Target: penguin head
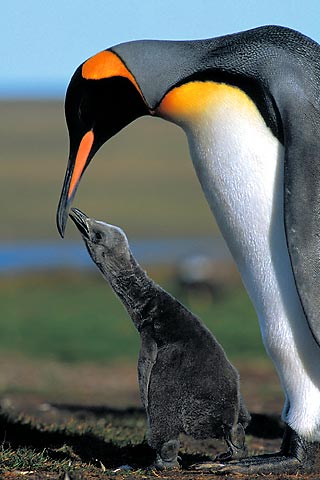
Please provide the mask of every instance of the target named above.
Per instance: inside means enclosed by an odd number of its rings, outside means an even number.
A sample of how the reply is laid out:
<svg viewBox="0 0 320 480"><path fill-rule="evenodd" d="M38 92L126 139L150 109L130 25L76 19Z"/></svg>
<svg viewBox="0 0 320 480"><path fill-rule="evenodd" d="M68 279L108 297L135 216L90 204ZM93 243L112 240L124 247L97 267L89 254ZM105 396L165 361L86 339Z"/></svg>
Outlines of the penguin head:
<svg viewBox="0 0 320 480"><path fill-rule="evenodd" d="M110 138L138 117L145 115L157 116L178 124L188 132L202 133L203 128L215 114L218 118L225 105L226 97L239 112L258 109L276 137L283 141L281 120L272 95L266 87L265 68L256 71L263 59L271 56L272 47L278 56L284 38L297 35L279 27L261 27L250 31L203 40L181 41L144 40L132 41L116 45L93 56L79 66L71 80L66 94L65 111L70 140L69 160L57 213L57 224L59 232L63 236L71 204L81 177L97 150ZM273 66L270 72L273 79L275 73Z"/></svg>
<svg viewBox="0 0 320 480"><path fill-rule="evenodd" d="M104 271L111 267L120 267L125 265L129 261L131 256L129 244L126 236L122 229L116 226L90 218L77 208L72 208L69 215L77 227L81 234L91 257L100 269Z"/></svg>
<svg viewBox="0 0 320 480"><path fill-rule="evenodd" d="M78 67L71 80L67 90L65 104L65 113L69 136L69 159L57 213L57 224L60 234L63 236L70 206L81 177L94 155L105 142L138 117L148 114L149 112L139 87L133 76L116 54L107 50L95 55Z"/></svg>

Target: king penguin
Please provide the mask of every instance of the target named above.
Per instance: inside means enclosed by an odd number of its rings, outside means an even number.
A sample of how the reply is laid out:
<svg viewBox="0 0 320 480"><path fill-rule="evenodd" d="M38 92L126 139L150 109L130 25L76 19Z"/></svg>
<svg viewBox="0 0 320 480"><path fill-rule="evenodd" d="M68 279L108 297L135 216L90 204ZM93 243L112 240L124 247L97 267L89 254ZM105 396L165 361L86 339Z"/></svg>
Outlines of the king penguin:
<svg viewBox="0 0 320 480"><path fill-rule="evenodd" d="M265 26L242 32L206 40L184 41L162 41L150 40L134 41L114 46L91 57L78 67L71 80L66 95L65 110L70 139L70 155L57 214L58 229L63 237L69 210L82 174L97 151L106 141L135 119L144 115L158 116L181 126L187 136L192 160L203 190L216 220L234 258L258 316L264 344L276 367L286 398L282 416L287 426L280 452L272 456L259 456L231 462L226 470L247 473L277 473L320 468L320 254L320 186L320 45L299 32L280 26Z"/></svg>
<svg viewBox="0 0 320 480"><path fill-rule="evenodd" d="M138 375L141 399L147 415L148 432L147 437L149 445L157 452L156 460L153 466L160 470L178 468L179 434L184 433L198 439L219 438L226 440L228 450L217 457L222 460L246 457L246 450L244 428L249 424L250 416L241 397L239 387L239 374L227 358L223 349L214 336L196 316L176 299L153 281L140 266L132 254L126 235L120 228L89 217L78 209L72 208L70 216L81 234L89 254L91 258L124 306L140 335L140 348L138 364Z"/></svg>

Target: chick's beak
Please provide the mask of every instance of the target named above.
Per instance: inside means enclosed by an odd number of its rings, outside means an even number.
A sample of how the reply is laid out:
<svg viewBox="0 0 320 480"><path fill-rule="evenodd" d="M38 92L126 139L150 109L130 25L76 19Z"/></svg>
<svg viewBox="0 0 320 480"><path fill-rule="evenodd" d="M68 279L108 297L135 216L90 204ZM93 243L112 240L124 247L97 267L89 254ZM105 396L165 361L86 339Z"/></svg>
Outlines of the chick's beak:
<svg viewBox="0 0 320 480"><path fill-rule="evenodd" d="M82 211L76 208L72 208L70 213L69 214L70 217L77 227L82 235L86 238L89 238L89 230L87 222L87 218L88 218Z"/></svg>

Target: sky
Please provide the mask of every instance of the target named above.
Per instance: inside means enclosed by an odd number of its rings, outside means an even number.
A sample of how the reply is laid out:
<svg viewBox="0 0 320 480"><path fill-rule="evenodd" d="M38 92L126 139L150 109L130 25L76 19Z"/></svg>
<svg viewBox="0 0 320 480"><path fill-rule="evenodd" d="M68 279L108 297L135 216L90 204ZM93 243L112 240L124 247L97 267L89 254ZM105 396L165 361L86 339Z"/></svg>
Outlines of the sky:
<svg viewBox="0 0 320 480"><path fill-rule="evenodd" d="M261 25L272 24L284 25L299 30L320 43L320 0L218 0L53 0L10 0L3 3L1 8L0 31L0 56L1 62L0 97L13 96L63 96L68 83L76 67L86 59L99 51L121 42L142 38L157 39L188 39L207 38L232 33Z"/></svg>

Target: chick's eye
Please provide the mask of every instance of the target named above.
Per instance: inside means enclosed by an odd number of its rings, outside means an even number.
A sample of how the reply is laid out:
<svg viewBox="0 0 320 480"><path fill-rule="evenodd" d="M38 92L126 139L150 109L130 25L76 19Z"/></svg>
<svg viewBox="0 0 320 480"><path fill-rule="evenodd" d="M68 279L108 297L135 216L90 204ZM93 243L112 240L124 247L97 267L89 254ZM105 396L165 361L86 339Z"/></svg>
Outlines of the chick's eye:
<svg viewBox="0 0 320 480"><path fill-rule="evenodd" d="M103 236L100 232L96 232L95 235L95 240L97 241L101 241L103 238Z"/></svg>

